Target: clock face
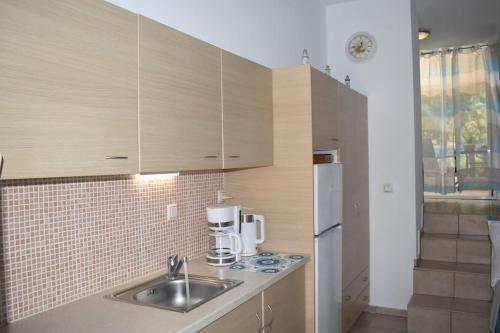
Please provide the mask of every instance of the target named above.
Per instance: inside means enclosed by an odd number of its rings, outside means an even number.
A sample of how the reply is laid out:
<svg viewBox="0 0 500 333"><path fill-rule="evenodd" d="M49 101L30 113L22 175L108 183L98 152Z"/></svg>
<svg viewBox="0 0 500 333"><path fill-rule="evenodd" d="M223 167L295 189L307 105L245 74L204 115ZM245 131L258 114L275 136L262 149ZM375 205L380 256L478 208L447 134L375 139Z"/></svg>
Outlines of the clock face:
<svg viewBox="0 0 500 333"><path fill-rule="evenodd" d="M376 42L373 36L367 33L361 32L363 33L357 33L349 38L346 44L346 53L350 59L356 62L362 62L372 58L376 51Z"/></svg>

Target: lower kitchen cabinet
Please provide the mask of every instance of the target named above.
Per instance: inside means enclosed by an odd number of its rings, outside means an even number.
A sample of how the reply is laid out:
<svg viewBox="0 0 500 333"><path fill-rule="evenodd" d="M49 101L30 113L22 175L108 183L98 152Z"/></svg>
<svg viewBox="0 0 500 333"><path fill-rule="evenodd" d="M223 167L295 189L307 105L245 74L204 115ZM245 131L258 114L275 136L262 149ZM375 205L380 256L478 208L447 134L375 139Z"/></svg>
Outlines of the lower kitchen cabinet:
<svg viewBox="0 0 500 333"><path fill-rule="evenodd" d="M301 333L305 332L305 268L301 268L279 281L261 293L201 330L198 332L205 333L253 333L257 332L266 333Z"/></svg>
<svg viewBox="0 0 500 333"><path fill-rule="evenodd" d="M342 302L342 332L345 333L349 332L366 307L368 306L369 298L369 267L366 267L361 274L358 275L347 287L343 289L342 294L343 301Z"/></svg>
<svg viewBox="0 0 500 333"><path fill-rule="evenodd" d="M343 303L342 322L342 333L348 333L354 325L364 310L368 305L369 297L369 286L367 286L357 297Z"/></svg>
<svg viewBox="0 0 500 333"><path fill-rule="evenodd" d="M262 294L259 294L235 309L201 330L198 332L205 333L231 333L235 332L242 333L255 333L261 331L262 323Z"/></svg>
<svg viewBox="0 0 500 333"><path fill-rule="evenodd" d="M264 332L283 333L301 333L305 332L305 269L303 268L291 274L279 282L265 290L263 293L264 317L265 328Z"/></svg>

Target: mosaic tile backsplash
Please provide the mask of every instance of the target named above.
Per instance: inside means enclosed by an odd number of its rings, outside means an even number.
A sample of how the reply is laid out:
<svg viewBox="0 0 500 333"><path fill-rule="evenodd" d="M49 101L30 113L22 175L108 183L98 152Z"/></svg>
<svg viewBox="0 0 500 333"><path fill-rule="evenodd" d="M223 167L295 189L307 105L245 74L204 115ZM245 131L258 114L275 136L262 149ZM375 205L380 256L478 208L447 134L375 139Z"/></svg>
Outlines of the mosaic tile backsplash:
<svg viewBox="0 0 500 333"><path fill-rule="evenodd" d="M166 257L170 254L178 254L193 257L204 253L208 245L208 237L205 207L216 202L216 192L223 187L223 171L183 172L180 176L113 176L5 181L0 182L1 235L3 252L0 258L0 272L1 296L0 322L11 322L81 298L166 267ZM178 218L167 222L167 204L176 203L178 207Z"/></svg>

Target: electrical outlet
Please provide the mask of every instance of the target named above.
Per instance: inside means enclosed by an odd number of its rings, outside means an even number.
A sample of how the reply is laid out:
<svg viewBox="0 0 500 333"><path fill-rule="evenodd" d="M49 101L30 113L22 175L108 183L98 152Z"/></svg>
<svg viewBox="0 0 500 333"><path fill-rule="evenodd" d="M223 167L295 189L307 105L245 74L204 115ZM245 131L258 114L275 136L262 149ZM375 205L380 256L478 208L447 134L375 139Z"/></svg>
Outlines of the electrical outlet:
<svg viewBox="0 0 500 333"><path fill-rule="evenodd" d="M178 214L177 207L177 205L175 204L170 204L168 205L167 206L167 221L170 221L176 218Z"/></svg>
<svg viewBox="0 0 500 333"><path fill-rule="evenodd" d="M383 187L384 192L387 193L392 193L393 191L393 185L391 184L384 184Z"/></svg>

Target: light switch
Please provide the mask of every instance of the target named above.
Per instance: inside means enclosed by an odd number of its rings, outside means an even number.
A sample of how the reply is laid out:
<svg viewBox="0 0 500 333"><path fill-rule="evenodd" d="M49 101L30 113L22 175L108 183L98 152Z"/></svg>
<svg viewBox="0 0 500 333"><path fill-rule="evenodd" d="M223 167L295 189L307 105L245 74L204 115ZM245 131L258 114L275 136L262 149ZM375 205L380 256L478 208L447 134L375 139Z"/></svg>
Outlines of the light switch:
<svg viewBox="0 0 500 333"><path fill-rule="evenodd" d="M178 213L177 210L177 205L175 204L170 204L168 205L167 206L167 221L170 221L176 218Z"/></svg>
<svg viewBox="0 0 500 333"><path fill-rule="evenodd" d="M383 187L384 192L387 193L392 193L393 191L393 185L391 184L384 184Z"/></svg>

